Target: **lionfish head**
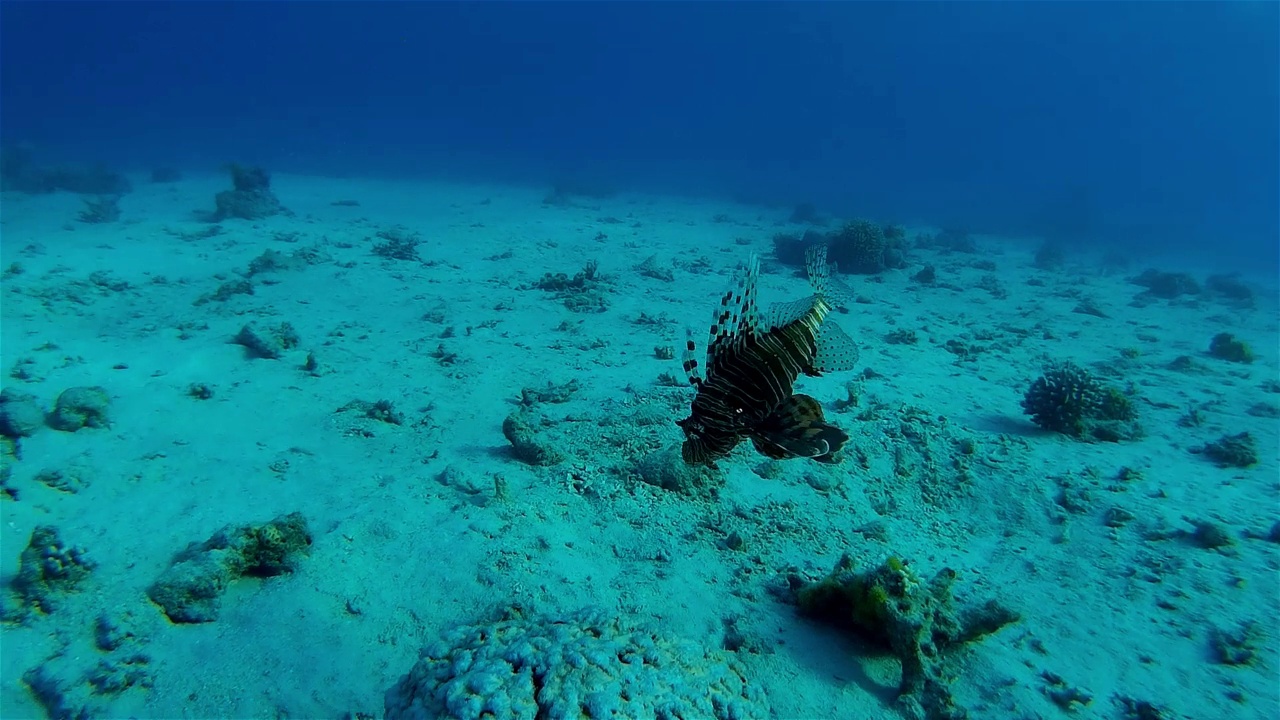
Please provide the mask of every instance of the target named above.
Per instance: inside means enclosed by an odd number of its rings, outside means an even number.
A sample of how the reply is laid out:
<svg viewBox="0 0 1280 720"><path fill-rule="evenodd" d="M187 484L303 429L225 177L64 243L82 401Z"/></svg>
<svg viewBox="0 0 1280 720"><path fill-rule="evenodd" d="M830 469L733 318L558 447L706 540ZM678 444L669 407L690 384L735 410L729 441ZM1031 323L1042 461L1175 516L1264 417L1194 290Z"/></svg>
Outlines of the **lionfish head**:
<svg viewBox="0 0 1280 720"><path fill-rule="evenodd" d="M686 463L695 465L704 463L707 459L706 446L706 427L692 415L675 422L684 432L685 440L682 446L682 456Z"/></svg>

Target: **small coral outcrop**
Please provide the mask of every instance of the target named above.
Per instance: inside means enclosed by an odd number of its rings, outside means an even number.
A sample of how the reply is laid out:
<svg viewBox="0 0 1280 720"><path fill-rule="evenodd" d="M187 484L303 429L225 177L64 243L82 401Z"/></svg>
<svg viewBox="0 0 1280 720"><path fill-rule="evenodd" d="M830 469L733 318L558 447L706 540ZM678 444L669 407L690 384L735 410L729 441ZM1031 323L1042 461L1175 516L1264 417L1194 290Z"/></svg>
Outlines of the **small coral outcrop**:
<svg viewBox="0 0 1280 720"><path fill-rule="evenodd" d="M883 225L859 219L847 222L837 229L826 233L811 228L802 235L779 233L773 237L775 258L781 263L804 267L807 249L820 245L826 245L829 259L843 273L874 275L889 269L901 269L907 267L905 231L900 226Z"/></svg>
<svg viewBox="0 0 1280 720"><path fill-rule="evenodd" d="M172 564L148 590L148 595L165 613L173 623L211 622L217 619L220 607L220 598L232 581L244 577L270 577L293 572L301 555L308 553L312 540L305 518L296 512L264 524L224 527L205 542L193 544L178 555Z"/></svg>
<svg viewBox="0 0 1280 720"><path fill-rule="evenodd" d="M121 215L121 210L119 205L120 197L112 195L89 198L82 198L84 205L77 217L78 222L90 224L97 224L112 223L118 221Z"/></svg>
<svg viewBox="0 0 1280 720"><path fill-rule="evenodd" d="M122 195L130 192L132 188L130 181L123 175L102 165L72 165L48 166L38 165L31 147L23 145L0 145L0 189L28 194L43 194L52 193L59 190L88 195Z"/></svg>
<svg viewBox="0 0 1280 720"><path fill-rule="evenodd" d="M547 273L530 287L554 293L555 297L562 300L566 308L574 312L583 313L603 313L609 308L610 279L598 271L598 261L592 260L586 262L582 270L570 277L564 273Z"/></svg>
<svg viewBox="0 0 1280 720"><path fill-rule="evenodd" d="M905 237L899 228L892 226L883 226L864 220L852 220L827 237L829 257L843 272L859 274L876 274L888 269L899 269L906 266L905 251Z"/></svg>
<svg viewBox="0 0 1280 720"><path fill-rule="evenodd" d="M1070 362L1050 364L1041 377L1034 381L1025 394L1021 404L1024 411L1040 427L1074 437L1116 442L1141 437L1142 431L1136 420L1136 411L1130 398L1119 389L1105 384L1084 368Z"/></svg>
<svg viewBox="0 0 1280 720"><path fill-rule="evenodd" d="M596 610L539 618L514 609L493 623L457 628L421 650L417 664L385 695L385 717L389 720L483 719L546 720L589 718L698 718L704 720L746 720L771 718L768 704L732 654L687 641L668 639L650 628L634 627Z"/></svg>
<svg viewBox="0 0 1280 720"><path fill-rule="evenodd" d="M1210 275L1206 280L1205 287L1207 295L1216 301L1226 305L1240 309L1251 309L1255 307L1256 299L1253 289L1243 281L1238 273Z"/></svg>
<svg viewBox="0 0 1280 720"><path fill-rule="evenodd" d="M1184 295L1195 295L1201 293L1201 287L1192 277L1184 273L1173 273L1153 269L1149 269L1130 279L1131 283L1146 288L1144 294L1155 298L1172 300Z"/></svg>

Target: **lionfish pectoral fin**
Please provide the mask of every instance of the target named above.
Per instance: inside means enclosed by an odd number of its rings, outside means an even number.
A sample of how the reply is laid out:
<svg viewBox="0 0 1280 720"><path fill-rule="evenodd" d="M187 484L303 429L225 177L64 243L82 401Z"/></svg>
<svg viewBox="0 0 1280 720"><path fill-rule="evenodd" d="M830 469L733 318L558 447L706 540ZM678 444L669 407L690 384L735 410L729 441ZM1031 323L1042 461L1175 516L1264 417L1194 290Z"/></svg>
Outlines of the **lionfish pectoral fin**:
<svg viewBox="0 0 1280 720"><path fill-rule="evenodd" d="M857 295L853 288L833 276L829 278L825 294L825 298L833 308L839 308L847 310L857 302ZM833 263L832 268L833 274L835 267Z"/></svg>
<svg viewBox="0 0 1280 720"><path fill-rule="evenodd" d="M847 333L833 321L827 320L822 326L816 339L817 350L812 363L812 369L819 373L837 372L850 370L855 367L860 355L859 347Z"/></svg>
<svg viewBox="0 0 1280 720"><path fill-rule="evenodd" d="M758 452L770 458L785 459L801 457L810 458L823 462L834 462L832 455L843 447L849 437L843 430L825 421L821 407L816 400L807 395L796 394L783 401L751 434L751 439Z"/></svg>

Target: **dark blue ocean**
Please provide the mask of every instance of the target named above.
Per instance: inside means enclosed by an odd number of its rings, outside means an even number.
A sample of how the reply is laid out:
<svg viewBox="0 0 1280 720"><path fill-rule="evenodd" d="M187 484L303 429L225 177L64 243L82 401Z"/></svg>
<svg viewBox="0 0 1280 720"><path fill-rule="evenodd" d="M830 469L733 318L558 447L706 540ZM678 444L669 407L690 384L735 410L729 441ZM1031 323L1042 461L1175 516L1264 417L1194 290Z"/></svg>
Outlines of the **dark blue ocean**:
<svg viewBox="0 0 1280 720"><path fill-rule="evenodd" d="M995 718L1280 718L1280 584L1280 2L22 2L0 1L0 718Z"/></svg>
<svg viewBox="0 0 1280 720"><path fill-rule="evenodd" d="M1206 243L1248 265L1277 260L1278 135L1277 6L1273 3L323 3L5 3L1 123L6 142L33 142L48 160L102 161L127 169L161 164L202 167L241 157L287 173L536 180L557 173L584 173L621 185L700 194L742 195L780 203L810 202L887 221L922 221L1126 246L1198 249Z"/></svg>

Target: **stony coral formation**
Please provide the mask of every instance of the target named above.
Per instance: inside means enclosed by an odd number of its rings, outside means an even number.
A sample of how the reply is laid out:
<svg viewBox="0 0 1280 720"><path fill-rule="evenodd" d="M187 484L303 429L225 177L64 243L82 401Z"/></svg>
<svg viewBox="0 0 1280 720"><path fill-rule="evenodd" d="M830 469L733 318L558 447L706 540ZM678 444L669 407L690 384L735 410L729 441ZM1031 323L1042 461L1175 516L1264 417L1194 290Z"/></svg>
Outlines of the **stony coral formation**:
<svg viewBox="0 0 1280 720"><path fill-rule="evenodd" d="M564 460L564 455L553 442L548 441L539 430L538 420L531 410L525 409L507 416L503 424L503 434L511 445L514 456L520 461L533 466L549 466L557 464Z"/></svg>
<svg viewBox="0 0 1280 720"><path fill-rule="evenodd" d="M101 387L73 387L63 391L56 400L54 409L47 418L48 424L55 429L73 432L85 427L96 428L110 428L110 398L105 389Z"/></svg>
<svg viewBox="0 0 1280 720"><path fill-rule="evenodd" d="M1023 410L1040 427L1077 438L1091 438L1112 442L1140 437L1143 431L1136 422L1136 412L1130 399L1119 389L1106 385L1087 370L1071 362L1062 362L1049 365L1041 377L1034 381L1025 394L1022 403Z"/></svg>
<svg viewBox="0 0 1280 720"><path fill-rule="evenodd" d="M32 436L45 423L45 414L35 396L8 387L0 391L0 435L15 439Z"/></svg>
<svg viewBox="0 0 1280 720"><path fill-rule="evenodd" d="M856 274L876 274L888 269L900 269L906 267L906 242L904 229L897 226L884 226L865 220L852 220L828 234L811 228L801 236L781 232L773 238L775 258L785 264L803 266L806 250L817 245L827 245L829 259L841 272Z"/></svg>
<svg viewBox="0 0 1280 720"><path fill-rule="evenodd" d="M412 670L385 694L385 717L389 720L425 720L438 718L536 720L627 718L688 718L734 720L770 717L769 707L731 655L692 643L667 639L650 629L631 627L598 611L582 611L561 616L529 616L518 610L510 610L495 623L457 628L424 649Z"/></svg>
<svg viewBox="0 0 1280 720"><path fill-rule="evenodd" d="M45 613L52 612L57 596L73 591L90 573L95 567L83 548L68 546L61 540L57 527L42 524L34 529L28 545L21 554L19 570L12 582L12 588L22 604L19 615L32 608Z"/></svg>
<svg viewBox="0 0 1280 720"><path fill-rule="evenodd" d="M905 267L904 246L904 237L899 228L886 227L864 220L855 220L849 222L828 237L829 257L843 272L859 274L875 274L888 269Z"/></svg>

